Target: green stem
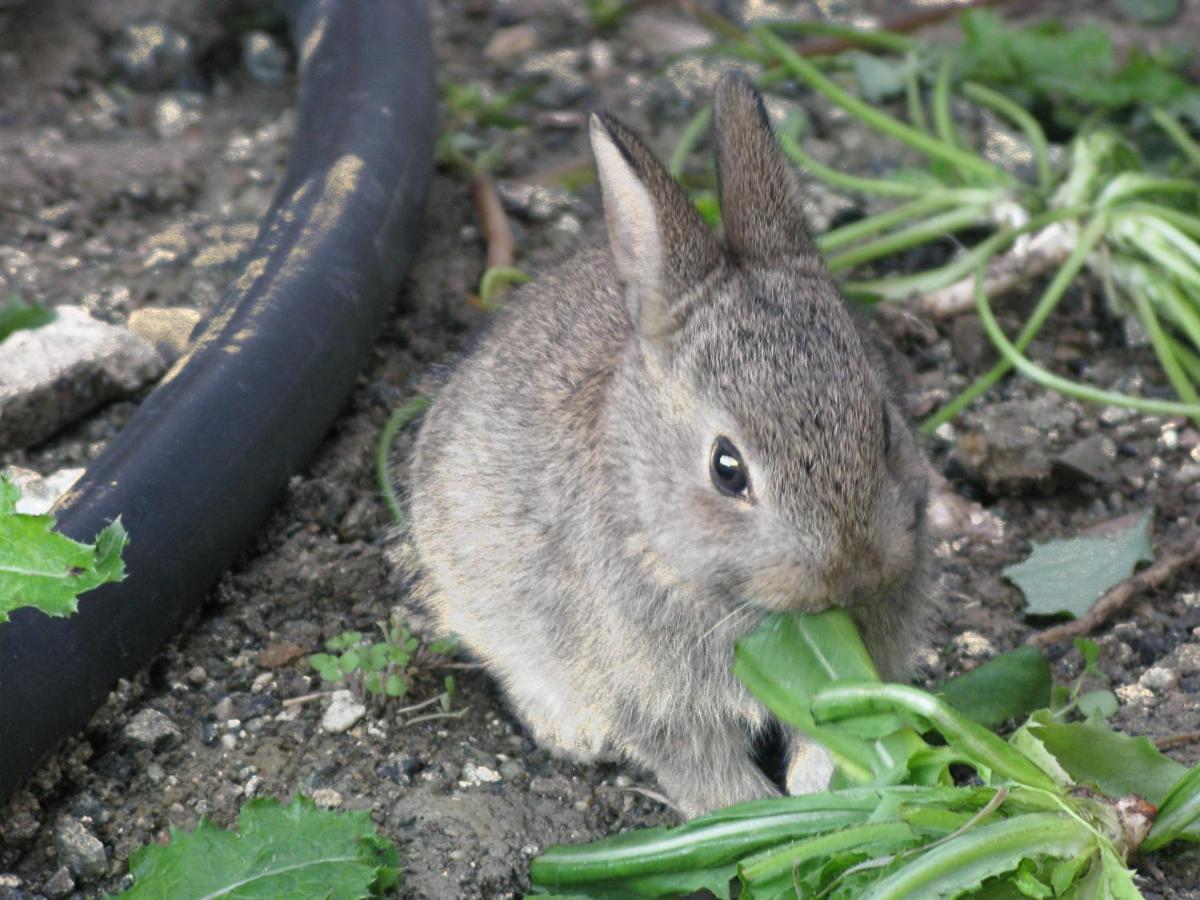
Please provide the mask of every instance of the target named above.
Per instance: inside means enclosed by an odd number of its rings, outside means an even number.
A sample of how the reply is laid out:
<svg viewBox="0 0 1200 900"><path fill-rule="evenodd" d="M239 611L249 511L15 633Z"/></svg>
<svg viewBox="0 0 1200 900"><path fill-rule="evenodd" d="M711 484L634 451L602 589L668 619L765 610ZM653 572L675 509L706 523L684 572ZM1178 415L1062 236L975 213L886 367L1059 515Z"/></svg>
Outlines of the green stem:
<svg viewBox="0 0 1200 900"><path fill-rule="evenodd" d="M921 95L921 88L918 67L910 54L906 75L906 99L911 125L924 133L929 133L929 125Z"/></svg>
<svg viewBox="0 0 1200 900"><path fill-rule="evenodd" d="M816 240L818 248L827 254L860 240L890 229L907 221L914 220L955 204L958 200L952 191L932 193L880 213L859 220L825 233Z"/></svg>
<svg viewBox="0 0 1200 900"><path fill-rule="evenodd" d="M831 273L854 267L868 261L896 253L971 226L985 224L987 220L986 209L979 207L969 207L950 210L839 254L828 257L827 262Z"/></svg>
<svg viewBox="0 0 1200 900"><path fill-rule="evenodd" d="M1120 201L1124 201L1136 196L1150 193L1177 194L1188 192L1200 192L1200 182L1184 179L1168 179L1137 172L1124 172L1114 178L1109 182L1096 200L1095 205L1100 208L1110 206Z"/></svg>
<svg viewBox="0 0 1200 900"><path fill-rule="evenodd" d="M991 184L1010 184L1013 180L1007 173L976 156L940 141L876 109L854 96L826 77L810 62L798 54L766 27L760 25L752 28L754 35L791 73L831 101L874 128L933 158L942 160Z"/></svg>
<svg viewBox="0 0 1200 900"><path fill-rule="evenodd" d="M1022 353L1040 329L1086 261L1088 256L1101 239L1107 226L1107 215L1098 212L1088 223L1071 253L1046 289L1030 317L1012 345ZM920 425L920 432L928 434L953 418L1004 376L1013 367L1006 359L1002 359L961 394Z"/></svg>
<svg viewBox="0 0 1200 900"><path fill-rule="evenodd" d="M883 30L869 30L818 20L790 20L771 23L771 29L784 33L810 35L840 39L864 47L902 53L915 49L921 45L918 40L900 33Z"/></svg>
<svg viewBox="0 0 1200 900"><path fill-rule="evenodd" d="M1200 357L1168 334L1168 339L1176 356L1180 363L1187 371L1192 380L1200 385Z"/></svg>
<svg viewBox="0 0 1200 900"><path fill-rule="evenodd" d="M409 399L390 416L381 433L376 452L376 475L378 484L390 513L396 525L402 530L407 529L407 521L396 495L390 469L390 459L392 444L398 431L412 421L432 403L432 398L425 395L419 395Z"/></svg>
<svg viewBox="0 0 1200 900"><path fill-rule="evenodd" d="M926 195L929 190L929 186L894 180L875 179L845 174L823 164L805 152L790 135L778 134L780 144L785 153L793 162L807 170L816 177L837 188L855 193L897 197L916 197Z"/></svg>
<svg viewBox="0 0 1200 900"><path fill-rule="evenodd" d="M740 878L751 886L760 885L789 874L800 863L818 857L828 857L847 851L860 851L875 844L904 845L915 843L917 836L907 823L894 821L863 824L789 844L763 852L742 862L738 869Z"/></svg>
<svg viewBox="0 0 1200 900"><path fill-rule="evenodd" d="M668 170L673 177L678 180L683 173L688 158L696 144L710 124L712 116L712 110L710 106L706 106L693 117L682 134L670 158L668 165Z"/></svg>
<svg viewBox="0 0 1200 900"><path fill-rule="evenodd" d="M1200 167L1200 145L1194 141L1176 118L1166 111L1160 108L1151 109L1151 117L1176 144L1193 166Z"/></svg>
<svg viewBox="0 0 1200 900"><path fill-rule="evenodd" d="M1172 225L1179 230L1196 238L1200 238L1200 217L1195 216L1173 208L1146 201L1136 201L1125 207L1131 213L1149 216L1160 219Z"/></svg>
<svg viewBox="0 0 1200 900"><path fill-rule="evenodd" d="M1160 352L1160 361L1176 389L1188 402L1182 403L1141 398L1095 388L1065 379L1041 368L1022 355L1008 340L997 322L986 297L981 272L976 282L976 306L982 326L990 339L1005 359L1033 382L1075 398L1099 404L1127 407L1154 414L1195 416L1200 414L1200 404L1185 377L1179 373L1184 388L1182 392L1172 373L1179 372L1171 356L1169 365ZM1133 297L1141 309L1153 344L1158 352L1162 334L1145 298L1138 294Z"/></svg>
<svg viewBox="0 0 1200 900"><path fill-rule="evenodd" d="M950 90L953 59L950 54L945 54L940 61L935 80L932 103L935 131L938 137L950 147L959 148L963 146L953 119L950 100Z"/></svg>
<svg viewBox="0 0 1200 900"><path fill-rule="evenodd" d="M1177 359L1150 301L1143 292L1135 292L1131 295L1136 309L1153 347L1163 370L1179 398L1191 406L1191 410L1178 410L1174 412L1163 412L1164 416L1180 413L1191 416L1200 422L1200 398ZM1159 410L1146 410L1156 412Z"/></svg>
<svg viewBox="0 0 1200 900"><path fill-rule="evenodd" d="M1006 96L983 85L967 81L963 86L963 91L968 98L1009 119L1023 132L1031 144L1040 188L1048 193L1053 186L1053 171L1050 163L1048 144L1043 130L1037 120L1024 109Z"/></svg>
<svg viewBox="0 0 1200 900"><path fill-rule="evenodd" d="M479 291L480 303L485 310L493 310L499 305L499 292L510 285L526 283L530 280L530 276L521 270L511 266L499 266L487 269L481 279Z"/></svg>

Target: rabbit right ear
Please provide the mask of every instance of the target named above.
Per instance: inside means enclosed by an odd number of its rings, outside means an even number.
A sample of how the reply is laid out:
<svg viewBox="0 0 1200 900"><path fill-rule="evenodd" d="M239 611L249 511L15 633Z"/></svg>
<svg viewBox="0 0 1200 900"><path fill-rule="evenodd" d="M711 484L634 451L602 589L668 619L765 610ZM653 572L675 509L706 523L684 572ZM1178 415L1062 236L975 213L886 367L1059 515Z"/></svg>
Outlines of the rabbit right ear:
<svg viewBox="0 0 1200 900"><path fill-rule="evenodd" d="M631 318L643 334L654 338L669 332L673 328L672 303L721 264L721 251L717 240L689 199L639 138L610 114L594 112L590 121L590 138L601 185L610 247L619 277L625 288Z"/></svg>

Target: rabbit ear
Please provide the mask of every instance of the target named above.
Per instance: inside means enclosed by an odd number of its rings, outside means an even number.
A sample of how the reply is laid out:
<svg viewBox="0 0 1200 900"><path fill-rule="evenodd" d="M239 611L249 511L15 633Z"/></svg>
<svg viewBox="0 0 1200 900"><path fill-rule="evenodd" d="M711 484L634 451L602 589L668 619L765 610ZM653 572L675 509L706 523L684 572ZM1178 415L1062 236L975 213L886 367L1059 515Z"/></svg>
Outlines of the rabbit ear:
<svg viewBox="0 0 1200 900"><path fill-rule="evenodd" d="M671 304L721 263L721 251L717 240L686 195L638 137L609 113L593 113L590 122L590 139L599 175L611 251L629 300L631 317L643 333L656 336L672 329Z"/></svg>
<svg viewBox="0 0 1200 900"><path fill-rule="evenodd" d="M746 77L738 72L722 76L716 90L714 116L719 193L726 243L732 255L738 258L776 261L791 257L819 257L808 233L799 190L794 173L781 152L760 94Z"/></svg>

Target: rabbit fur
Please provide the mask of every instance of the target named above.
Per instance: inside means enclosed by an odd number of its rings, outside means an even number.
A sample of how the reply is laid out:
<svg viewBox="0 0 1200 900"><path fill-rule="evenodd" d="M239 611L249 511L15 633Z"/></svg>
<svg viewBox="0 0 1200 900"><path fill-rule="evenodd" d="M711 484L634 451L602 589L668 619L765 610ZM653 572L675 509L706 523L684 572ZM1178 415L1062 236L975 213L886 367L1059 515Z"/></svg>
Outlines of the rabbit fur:
<svg viewBox="0 0 1200 900"><path fill-rule="evenodd" d="M883 674L901 673L929 596L925 469L904 413L900 376L874 327L847 308L808 235L795 176L779 151L760 96L744 77L729 74L716 87L714 122L724 240L708 228L686 196L639 138L610 114L593 114L589 130L603 195L609 249L588 251L518 292L474 352L455 370L422 423L408 477L412 531L425 599L438 622L486 665L537 742L585 761L610 748L648 767L685 816L733 803L780 793L752 760L752 742L770 721L768 712L731 673L733 640L753 630L769 611L817 611L834 604L849 608ZM822 790L832 770L827 753L788 732L785 787L790 794ZM717 488L717 467L747 473L746 489L732 493Z"/></svg>

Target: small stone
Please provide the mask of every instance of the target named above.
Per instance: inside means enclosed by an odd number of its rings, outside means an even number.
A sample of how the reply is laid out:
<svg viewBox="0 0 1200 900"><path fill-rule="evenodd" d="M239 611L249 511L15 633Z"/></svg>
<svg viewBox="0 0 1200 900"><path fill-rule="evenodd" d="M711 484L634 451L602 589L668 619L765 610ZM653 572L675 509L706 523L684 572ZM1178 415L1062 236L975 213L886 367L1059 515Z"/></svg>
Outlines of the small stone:
<svg viewBox="0 0 1200 900"><path fill-rule="evenodd" d="M506 759L499 765L499 773L501 777L512 780L526 776L527 771L524 765L520 760L514 759Z"/></svg>
<svg viewBox="0 0 1200 900"><path fill-rule="evenodd" d="M558 50L536 53L527 57L518 68L518 74L527 79L545 79L545 83L539 88L538 97L543 104L557 108L569 107L583 100L590 91L590 86L582 73L583 51L575 48L564 48Z"/></svg>
<svg viewBox="0 0 1200 900"><path fill-rule="evenodd" d="M141 90L155 90L168 86L192 66L194 45L189 37L156 19L143 19L123 26L113 42L109 56L122 78L130 85Z"/></svg>
<svg viewBox="0 0 1200 900"><path fill-rule="evenodd" d="M1155 665L1145 671L1139 679L1139 684L1158 693L1162 693L1168 691L1176 685L1179 679L1179 673L1162 665Z"/></svg>
<svg viewBox="0 0 1200 900"><path fill-rule="evenodd" d="M596 39L589 42L586 48L586 54L588 69L595 78L602 78L612 73L614 66L614 55L611 45L604 41Z"/></svg>
<svg viewBox="0 0 1200 900"><path fill-rule="evenodd" d="M84 472L84 468L75 468L61 469L44 478L31 470L15 467L10 467L4 470L4 474L20 489L21 495L15 506L16 512L29 515L42 515L48 512L57 500L65 494Z"/></svg>
<svg viewBox="0 0 1200 900"><path fill-rule="evenodd" d="M1200 592L1193 591L1189 592L1181 593L1179 598L1184 605L1190 608L1200 608Z"/></svg>
<svg viewBox="0 0 1200 900"><path fill-rule="evenodd" d="M78 820L67 818L59 821L55 829L54 840L59 859L77 879L92 880L100 877L106 873L109 864L103 843Z"/></svg>
<svg viewBox="0 0 1200 900"><path fill-rule="evenodd" d="M293 642L283 641L269 644L256 658L256 663L260 668L273 669L284 667L306 655L307 649Z"/></svg>
<svg viewBox="0 0 1200 900"><path fill-rule="evenodd" d="M641 10L628 17L625 32L636 46L652 58L674 57L697 50L714 42L713 33L697 21L656 10Z"/></svg>
<svg viewBox="0 0 1200 900"><path fill-rule="evenodd" d="M235 713L235 709L233 700L231 696L226 695L219 700L215 705L213 709L214 716L220 721L226 721L234 717Z"/></svg>
<svg viewBox="0 0 1200 900"><path fill-rule="evenodd" d="M196 687L204 686L208 679L208 675L205 669L198 665L193 667L186 673L185 678L188 683Z"/></svg>
<svg viewBox="0 0 1200 900"><path fill-rule="evenodd" d="M539 44L539 38L537 30L528 24L521 24L498 29L492 36L483 50L485 58L497 64L503 64L512 62L535 50Z"/></svg>
<svg viewBox="0 0 1200 900"><path fill-rule="evenodd" d="M264 692L271 683L275 676L271 671L265 671L258 674L253 681L250 689L252 694L260 694ZM252 713L258 710L251 710ZM258 700L261 698L254 698Z"/></svg>
<svg viewBox="0 0 1200 900"><path fill-rule="evenodd" d="M958 652L967 658L981 660L990 658L996 655L996 649L994 645L988 638L974 631L965 631L954 638L953 643Z"/></svg>
<svg viewBox="0 0 1200 900"><path fill-rule="evenodd" d="M1140 684L1128 684L1115 687L1115 692L1123 705L1151 705L1155 699L1154 693L1146 687Z"/></svg>
<svg viewBox="0 0 1200 900"><path fill-rule="evenodd" d="M166 773L164 768L156 762L151 762L145 769L147 777L151 783L156 785L161 783L166 777Z"/></svg>
<svg viewBox="0 0 1200 900"><path fill-rule="evenodd" d="M224 750L232 752L237 746L237 735L230 733L225 733L220 736L219 742Z"/></svg>
<svg viewBox="0 0 1200 900"><path fill-rule="evenodd" d="M1200 674L1200 644L1194 643L1182 644L1176 651L1175 656L1176 668L1181 675L1191 675Z"/></svg>
<svg viewBox="0 0 1200 900"><path fill-rule="evenodd" d="M322 809L335 809L343 805L343 797L338 791L332 788L325 787L316 789L312 792L311 797L316 806Z"/></svg>
<svg viewBox="0 0 1200 900"><path fill-rule="evenodd" d="M950 337L955 357L971 375L979 374L992 365L997 356L997 352L986 334L978 317L974 315L960 315L952 320Z"/></svg>
<svg viewBox="0 0 1200 900"><path fill-rule="evenodd" d="M282 84L288 68L289 59L287 52L271 34L258 30L245 33L242 38L242 65L249 76L258 83L272 87L276 87Z"/></svg>
<svg viewBox="0 0 1200 900"><path fill-rule="evenodd" d="M505 208L513 214L534 222L547 222L574 208L576 199L567 191L562 189L517 182L502 181L497 184L497 191Z"/></svg>
<svg viewBox="0 0 1200 900"><path fill-rule="evenodd" d="M178 91L161 98L155 105L153 116L153 130L158 137L165 140L179 137L189 128L198 123L202 117L202 110L205 100L204 95L189 91Z"/></svg>
<svg viewBox="0 0 1200 900"><path fill-rule="evenodd" d="M1172 479L1175 483L1182 485L1188 485L1200 480L1200 464L1194 463L1187 463L1179 467L1175 472Z"/></svg>
<svg viewBox="0 0 1200 900"><path fill-rule="evenodd" d="M153 346L165 364L170 365L186 352L196 331L196 326L204 318L198 310L185 308L143 307L133 312L127 322L127 329Z"/></svg>
<svg viewBox="0 0 1200 900"><path fill-rule="evenodd" d="M1053 459L1055 467L1066 474L1081 479L1090 480L1102 483L1108 483L1116 479L1113 465L1117 456L1116 444L1109 438L1101 434L1095 434L1072 445Z"/></svg>
<svg viewBox="0 0 1200 900"><path fill-rule="evenodd" d="M324 731L331 734L343 733L355 725L366 713L366 707L356 699L349 690L338 690L333 693L330 704L322 717L321 726Z"/></svg>
<svg viewBox="0 0 1200 900"><path fill-rule="evenodd" d="M478 786L484 783L496 783L502 780L501 774L495 770L468 762L464 766L458 783L460 787Z"/></svg>
<svg viewBox="0 0 1200 900"><path fill-rule="evenodd" d="M125 330L94 319L78 306L57 307L55 320L38 329L18 331L0 343L0 450L25 447L44 439L101 404L129 394L160 375L165 367L149 344Z"/></svg>
<svg viewBox="0 0 1200 900"><path fill-rule="evenodd" d="M68 867L63 864L45 884L43 889L45 894L51 898L62 898L68 896L75 888L75 881Z"/></svg>
<svg viewBox="0 0 1200 900"><path fill-rule="evenodd" d="M182 734L179 728L164 714L154 709L149 708L139 711L125 727L123 733L125 739L136 746L158 752L173 746L181 740Z"/></svg>

